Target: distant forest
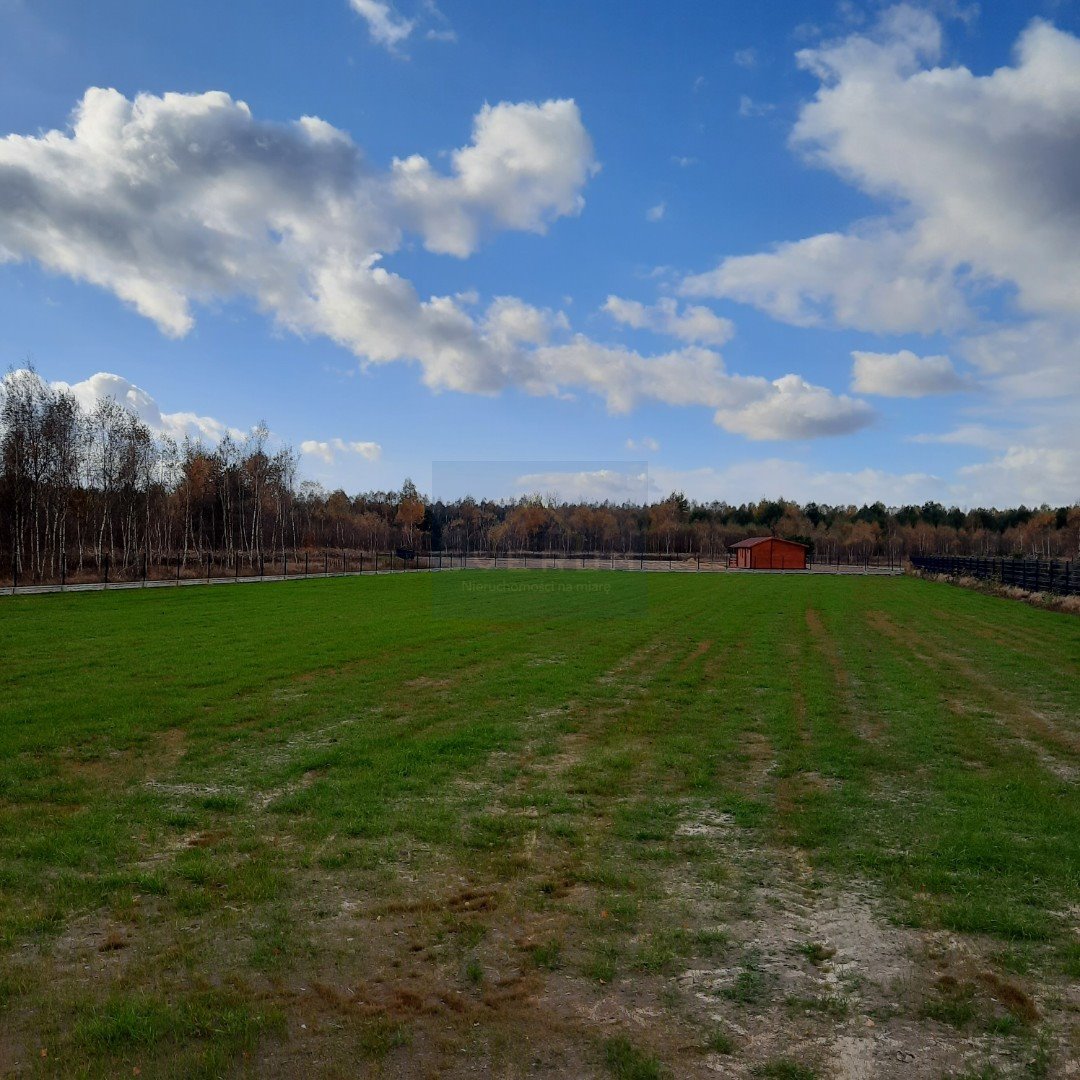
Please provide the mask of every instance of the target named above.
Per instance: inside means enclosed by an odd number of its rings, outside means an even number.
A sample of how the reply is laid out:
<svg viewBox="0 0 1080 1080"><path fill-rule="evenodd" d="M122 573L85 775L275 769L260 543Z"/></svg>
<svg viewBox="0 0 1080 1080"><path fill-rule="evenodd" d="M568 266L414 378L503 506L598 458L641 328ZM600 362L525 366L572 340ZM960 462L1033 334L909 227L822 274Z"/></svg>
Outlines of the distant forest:
<svg viewBox="0 0 1080 1080"><path fill-rule="evenodd" d="M0 382L0 573L14 571L22 580L54 580L63 564L69 573L100 567L105 559L121 573L147 562L200 561L210 554L231 564L255 565L264 557L329 549L371 552L398 548L486 553L520 551L688 553L715 556L746 536L772 534L812 544L816 559L855 559L937 553L1074 558L1080 544L1080 506L963 510L934 503L890 508L883 504L836 506L768 500L734 506L722 501L698 503L677 492L649 506L559 502L539 494L507 502L464 498L454 503L428 501L409 480L398 491L332 492L298 476L298 457L291 448L271 450L268 430L259 426L240 442L226 435L215 448L188 440L178 443L151 430L134 413L108 398L86 412L72 394L54 388L32 372L19 370Z"/></svg>

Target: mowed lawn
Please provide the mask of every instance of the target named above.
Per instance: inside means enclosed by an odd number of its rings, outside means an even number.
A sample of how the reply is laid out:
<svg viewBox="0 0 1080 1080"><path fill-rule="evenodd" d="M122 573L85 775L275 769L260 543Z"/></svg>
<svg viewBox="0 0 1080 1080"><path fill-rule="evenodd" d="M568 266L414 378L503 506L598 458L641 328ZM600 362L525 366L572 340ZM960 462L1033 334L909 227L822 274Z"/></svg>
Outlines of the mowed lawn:
<svg viewBox="0 0 1080 1080"><path fill-rule="evenodd" d="M456 573L3 599L0 613L0 1076L599 1076L930 1077L1065 1076L1077 1056L1080 965L1080 619L910 578L461 571ZM573 580L576 591L532 600L520 585Z"/></svg>

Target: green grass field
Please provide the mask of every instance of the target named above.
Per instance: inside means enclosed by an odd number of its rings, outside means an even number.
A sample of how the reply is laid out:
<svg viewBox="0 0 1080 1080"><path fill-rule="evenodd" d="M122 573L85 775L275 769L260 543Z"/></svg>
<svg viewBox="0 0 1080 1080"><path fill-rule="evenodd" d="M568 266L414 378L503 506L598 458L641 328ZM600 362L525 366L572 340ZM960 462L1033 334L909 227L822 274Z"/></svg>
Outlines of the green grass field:
<svg viewBox="0 0 1080 1080"><path fill-rule="evenodd" d="M0 600L0 1076L595 1076L932 1077L1061 1076L1078 1055L1080 956L1080 620L932 582L874 577L670 575L485 571ZM541 602L490 585L573 579L582 588ZM467 605L451 599L473 582Z"/></svg>

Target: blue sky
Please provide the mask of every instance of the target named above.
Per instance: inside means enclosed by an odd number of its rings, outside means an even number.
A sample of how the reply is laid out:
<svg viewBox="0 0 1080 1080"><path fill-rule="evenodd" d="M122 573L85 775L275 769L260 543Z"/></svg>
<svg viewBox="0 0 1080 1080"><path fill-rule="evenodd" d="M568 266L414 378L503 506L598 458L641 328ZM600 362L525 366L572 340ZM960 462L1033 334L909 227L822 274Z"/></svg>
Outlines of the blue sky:
<svg viewBox="0 0 1080 1080"><path fill-rule="evenodd" d="M161 431L206 437L264 420L276 436L304 449L300 471L332 488L397 487L406 474L430 491L433 462L534 461L521 477L548 479L563 495L621 496L646 461L653 495L678 487L697 498L1009 504L1080 501L1080 143L1080 7L1064 3L602 3L369 0L166 5L0 0L0 358L74 387L88 404L105 392L125 398Z"/></svg>

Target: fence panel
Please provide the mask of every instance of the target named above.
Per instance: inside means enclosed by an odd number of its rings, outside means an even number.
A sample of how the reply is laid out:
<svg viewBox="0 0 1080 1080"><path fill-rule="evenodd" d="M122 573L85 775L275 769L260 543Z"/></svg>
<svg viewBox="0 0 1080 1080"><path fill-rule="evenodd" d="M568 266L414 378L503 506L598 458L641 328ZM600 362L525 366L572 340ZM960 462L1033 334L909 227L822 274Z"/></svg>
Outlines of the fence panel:
<svg viewBox="0 0 1080 1080"><path fill-rule="evenodd" d="M1052 592L1063 595L1080 595L1080 573L1071 560L998 558L992 559L958 556L913 556L910 561L916 569L953 576L967 576L1022 588L1029 591Z"/></svg>

